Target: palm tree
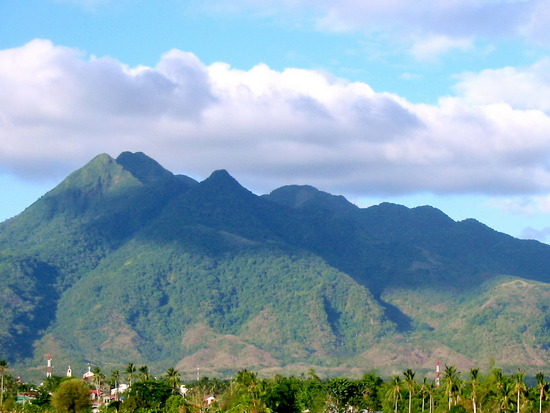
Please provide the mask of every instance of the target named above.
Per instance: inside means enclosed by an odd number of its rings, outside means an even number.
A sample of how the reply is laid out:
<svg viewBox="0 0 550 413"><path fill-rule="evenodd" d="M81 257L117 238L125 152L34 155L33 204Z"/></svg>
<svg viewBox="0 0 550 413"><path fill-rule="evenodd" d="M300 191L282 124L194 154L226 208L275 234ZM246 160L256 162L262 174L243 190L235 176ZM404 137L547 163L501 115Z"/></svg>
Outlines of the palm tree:
<svg viewBox="0 0 550 413"><path fill-rule="evenodd" d="M92 372L94 374L93 379L93 383L95 388L97 392L97 396L99 399L99 391L102 383L105 378L104 374L101 371L100 367L96 366L93 367Z"/></svg>
<svg viewBox="0 0 550 413"><path fill-rule="evenodd" d="M173 367L171 367L167 369L166 374L167 379L170 386L175 390L179 388L180 382L180 372Z"/></svg>
<svg viewBox="0 0 550 413"><path fill-rule="evenodd" d="M505 380L505 377L501 369L497 368L496 367L493 371L493 373L495 380L495 384L497 388L498 392L499 391L502 386Z"/></svg>
<svg viewBox="0 0 550 413"><path fill-rule="evenodd" d="M149 376L148 366L147 368L146 364L138 369L139 373L139 377L140 381L144 381L148 380Z"/></svg>
<svg viewBox="0 0 550 413"><path fill-rule="evenodd" d="M133 363L129 363L125 371L127 379L129 382L129 384L130 388L132 384L132 380L134 380L136 376L135 377L136 368L134 364Z"/></svg>
<svg viewBox="0 0 550 413"><path fill-rule="evenodd" d="M267 408L265 400L268 389L266 380L258 378L256 373L250 372L246 370L243 370L238 372L233 385L233 393L235 397L235 401L239 406L238 412L265 413L271 410Z"/></svg>
<svg viewBox="0 0 550 413"><path fill-rule="evenodd" d="M496 393L498 401L499 406L499 410L501 411L507 408L509 404L509 398L511 387L509 382L506 376L505 376L500 368L496 368L492 371L495 381Z"/></svg>
<svg viewBox="0 0 550 413"><path fill-rule="evenodd" d="M549 384L545 382L544 372L540 372L536 374L537 386L538 391L539 389L539 413L542 413L542 401L546 394L546 389L548 385Z"/></svg>
<svg viewBox="0 0 550 413"><path fill-rule="evenodd" d="M443 379L445 384L445 393L448 398L448 410L451 410L452 398L457 389L458 383L458 373L455 367L446 365Z"/></svg>
<svg viewBox="0 0 550 413"><path fill-rule="evenodd" d="M394 405L394 413L397 413L398 409L398 400L400 399L401 395L401 381L399 377L400 376L394 376L390 381L390 386L386 395L390 399L391 399Z"/></svg>
<svg viewBox="0 0 550 413"><path fill-rule="evenodd" d="M433 398L434 394L436 391L436 387L435 383L431 382L427 384L427 392L429 396L429 413L433 413L434 407L434 402Z"/></svg>
<svg viewBox="0 0 550 413"><path fill-rule="evenodd" d="M425 410L425 400L428 395L428 388L429 382L427 377L424 377L423 380L422 384L420 388L420 393L422 396L422 412L426 411Z"/></svg>
<svg viewBox="0 0 550 413"><path fill-rule="evenodd" d="M509 410L510 404L510 395L513 391L513 389L509 381L505 380L506 381L503 381L500 387L500 411L505 411Z"/></svg>
<svg viewBox="0 0 550 413"><path fill-rule="evenodd" d="M524 373L519 370L518 369L518 373L516 373L513 377L514 388L515 392L517 395L517 413L521 412L520 411L521 401L521 394L525 392L526 390L526 386L524 382L525 377L525 373Z"/></svg>
<svg viewBox="0 0 550 413"><path fill-rule="evenodd" d="M119 370L116 369L111 372L110 380L112 384L113 383L115 390L115 397L117 401L119 398L119 390L120 374Z"/></svg>
<svg viewBox="0 0 550 413"><path fill-rule="evenodd" d="M408 413L411 413L412 409L412 397L415 387L416 383L414 379L415 375L415 372L410 369L408 369L404 371L404 377L407 384L408 389L409 393L408 400Z"/></svg>
<svg viewBox="0 0 550 413"><path fill-rule="evenodd" d="M6 360L2 359L1 361L0 359L0 381L1 379L0 388L0 412L3 411L3 404L4 384L4 375L8 365L8 363Z"/></svg>
<svg viewBox="0 0 550 413"><path fill-rule="evenodd" d="M477 401L476 403L477 395L477 389L479 372L479 368L474 368L470 370L470 376L472 388L472 395L471 393L472 399L473 413L477 413Z"/></svg>

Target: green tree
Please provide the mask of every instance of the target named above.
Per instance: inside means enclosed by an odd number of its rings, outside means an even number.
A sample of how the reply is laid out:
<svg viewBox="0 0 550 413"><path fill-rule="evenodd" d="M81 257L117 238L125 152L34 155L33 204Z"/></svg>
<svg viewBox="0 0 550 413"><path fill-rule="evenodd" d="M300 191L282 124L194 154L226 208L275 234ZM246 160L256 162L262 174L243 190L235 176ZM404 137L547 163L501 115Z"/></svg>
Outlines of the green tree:
<svg viewBox="0 0 550 413"><path fill-rule="evenodd" d="M381 387L384 381L374 373L367 373L363 375L360 381L360 386L362 394L363 403L362 407L370 411L374 411L381 410L381 402L379 399L379 392Z"/></svg>
<svg viewBox="0 0 550 413"><path fill-rule="evenodd" d="M331 406L331 410L338 412L349 411L358 408L361 401L361 394L356 382L353 381L346 378L334 378L327 381L325 385L329 398L328 399Z"/></svg>
<svg viewBox="0 0 550 413"><path fill-rule="evenodd" d="M0 362L0 411L3 411L4 391L4 378L5 372L9 363L4 359L1 359Z"/></svg>
<svg viewBox="0 0 550 413"><path fill-rule="evenodd" d="M510 409L510 396L513 392L514 390L512 386L508 380L505 380L500 387L499 398L499 405L500 411L506 411Z"/></svg>
<svg viewBox="0 0 550 413"><path fill-rule="evenodd" d="M120 373L118 369L114 369L111 373L109 381L110 385L114 386L115 392L115 396L116 400L119 400L119 391L120 377Z"/></svg>
<svg viewBox="0 0 550 413"><path fill-rule="evenodd" d="M181 396L183 395L177 394L173 394L166 400L165 405L165 409L164 409L166 413L182 413L182 411L186 411L186 403L184 397Z"/></svg>
<svg viewBox="0 0 550 413"><path fill-rule="evenodd" d="M51 406L51 396L49 391L47 391L44 385L41 385L36 391L36 396L35 400L33 400L32 404L36 406L41 408L47 406Z"/></svg>
<svg viewBox="0 0 550 413"><path fill-rule="evenodd" d="M429 381L427 377L424 377L422 383L420 387L420 394L422 398L422 405L421 409L423 413L425 410L425 401L428 396L429 395L428 390Z"/></svg>
<svg viewBox="0 0 550 413"><path fill-rule="evenodd" d="M180 379L180 372L173 367L169 367L171 368L168 368L165 375L168 382L168 383L173 390L173 391L177 391L179 388L181 382Z"/></svg>
<svg viewBox="0 0 550 413"><path fill-rule="evenodd" d="M127 366L125 371L127 380L128 380L130 388L132 386L132 382L136 377L136 368L134 364L133 363L129 363Z"/></svg>
<svg viewBox="0 0 550 413"><path fill-rule="evenodd" d="M90 387L80 379L71 379L62 382L58 388L53 394L51 400L52 406L60 413L78 413L86 410L91 407L90 394Z"/></svg>
<svg viewBox="0 0 550 413"><path fill-rule="evenodd" d="M536 375L537 386L539 397L539 413L542 413L542 403L543 399L546 395L546 390L549 384L545 382L544 372L538 372Z"/></svg>
<svg viewBox="0 0 550 413"><path fill-rule="evenodd" d="M246 370L242 370L238 372L232 387L231 404L229 411L235 412L262 413L268 413L269 411L265 403L266 391L266 382L263 380L258 378L256 374Z"/></svg>
<svg viewBox="0 0 550 413"><path fill-rule="evenodd" d="M149 373L148 366L144 365L138 369L139 375L139 380L141 381L145 381L149 379Z"/></svg>
<svg viewBox="0 0 550 413"><path fill-rule="evenodd" d="M477 389L479 382L479 368L474 368L470 370L470 381L472 390L471 391L471 396L473 411L473 413L477 413Z"/></svg>
<svg viewBox="0 0 550 413"><path fill-rule="evenodd" d="M297 395L300 384L299 379L283 377L278 375L268 382L266 392L266 407L274 413L300 413L301 411L298 404Z"/></svg>
<svg viewBox="0 0 550 413"><path fill-rule="evenodd" d="M324 411L326 396L326 391L322 382L313 369L308 370L307 378L303 376L300 390L297 396L299 404L301 411L309 410L312 413L320 413Z"/></svg>
<svg viewBox="0 0 550 413"><path fill-rule="evenodd" d="M494 368L492 373L494 380L494 392L496 399L496 403L499 411L502 411L508 408L509 402L509 397L511 389L509 382L507 378L504 374L500 368Z"/></svg>
<svg viewBox="0 0 550 413"><path fill-rule="evenodd" d="M93 384L95 389L96 389L98 397L99 397L99 392L103 383L104 383L105 377L101 370L99 366L94 366L92 370L93 375L94 373L93 380Z"/></svg>
<svg viewBox="0 0 550 413"><path fill-rule="evenodd" d="M429 413L433 413L434 409L434 395L436 392L436 386L433 382L429 382L427 386L427 392L429 396Z"/></svg>
<svg viewBox="0 0 550 413"><path fill-rule="evenodd" d="M453 397L458 390L458 379L459 381L458 373L455 367L446 365L444 374L443 378L445 389L445 393L448 399L448 409L450 412L452 403Z"/></svg>
<svg viewBox="0 0 550 413"><path fill-rule="evenodd" d="M128 398L123 403L124 410L129 412L139 409L147 409L155 411L159 411L164 407L165 403L172 394L172 390L169 385L161 381L151 380L145 380L133 384L128 394ZM128 406L125 406L129 400Z"/></svg>
<svg viewBox="0 0 550 413"><path fill-rule="evenodd" d="M516 394L516 400L517 408L516 413L520 413L521 403L521 397L525 392L527 389L524 381L525 379L525 373L522 372L518 370L518 371L513 377L513 382L514 390Z"/></svg>
<svg viewBox="0 0 550 413"><path fill-rule="evenodd" d="M408 413L412 413L412 397L414 393L415 389L416 383L414 379L415 375L415 372L410 369L408 369L403 372L408 391Z"/></svg>
<svg viewBox="0 0 550 413"><path fill-rule="evenodd" d="M55 375L51 375L53 376L47 378L41 386L44 391L50 394L53 394L59 387L62 382L68 380L66 379L68 378Z"/></svg>
<svg viewBox="0 0 550 413"><path fill-rule="evenodd" d="M397 413L398 409L398 402L401 397L401 380L399 376L395 376L391 378L389 383L389 387L386 393L387 400L391 400L394 408L394 413Z"/></svg>

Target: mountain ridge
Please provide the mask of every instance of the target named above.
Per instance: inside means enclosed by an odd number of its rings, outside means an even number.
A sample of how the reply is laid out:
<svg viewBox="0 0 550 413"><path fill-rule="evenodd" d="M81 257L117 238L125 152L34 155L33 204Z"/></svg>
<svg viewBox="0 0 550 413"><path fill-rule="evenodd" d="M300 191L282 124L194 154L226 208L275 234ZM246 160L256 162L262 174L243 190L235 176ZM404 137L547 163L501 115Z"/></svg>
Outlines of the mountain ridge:
<svg viewBox="0 0 550 413"><path fill-rule="evenodd" d="M190 375L199 359L206 371L231 375L231 366L269 371L288 371L306 365L330 375L337 371L376 368L388 374L409 367L427 370L435 358L444 355L463 369L496 358L505 367L532 366L548 368L550 316L547 303L550 299L550 247L537 242L520 240L495 231L474 220L456 221L431 206L412 208L386 203L361 209L343 198L308 186L289 185L260 196L253 194L224 170L215 171L204 182L170 172L143 153L124 152L115 159L101 154L15 217L0 225L0 304L0 353L32 371L46 352L55 352L59 362L77 366L85 361L105 365L145 362L158 370L174 364ZM487 302L499 303L499 311L486 312ZM468 343L476 338L468 330L478 335L477 354ZM515 291L531 291L533 298L525 299ZM21 343L21 351L9 343ZM50 287L40 291L40 282Z"/></svg>

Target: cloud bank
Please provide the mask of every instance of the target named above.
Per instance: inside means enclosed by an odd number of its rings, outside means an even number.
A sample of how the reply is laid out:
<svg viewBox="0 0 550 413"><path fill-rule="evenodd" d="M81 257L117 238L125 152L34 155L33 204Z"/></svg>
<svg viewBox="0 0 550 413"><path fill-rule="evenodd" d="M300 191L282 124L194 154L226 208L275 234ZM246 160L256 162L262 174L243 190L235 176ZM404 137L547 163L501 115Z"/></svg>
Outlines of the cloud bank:
<svg viewBox="0 0 550 413"><path fill-rule="evenodd" d="M249 14L253 13L264 18L269 17L301 27L305 24L325 32L351 32L362 33L366 36L379 36L399 42L415 57L421 60L431 60L440 55L455 50L471 49L477 41L494 42L522 39L523 43L550 48L550 3L546 0L379 0L370 1L358 0L342 0L338 1L324 0L270 0L259 2L251 0L233 0L230 5L222 0L203 0L198 7L216 14L223 12L235 14Z"/></svg>
<svg viewBox="0 0 550 413"><path fill-rule="evenodd" d="M508 68L464 75L458 83L456 96L442 98L437 105L413 104L398 96L375 91L365 83L351 82L311 70L291 69L276 71L263 64L243 72L221 62L206 66L193 54L177 50L168 51L154 67L129 67L114 59L90 57L75 49L57 46L46 40L35 40L21 47L0 51L0 172L36 179L66 174L99 153L107 152L115 156L126 150L146 152L172 171L205 178L213 169L225 168L250 189L263 192L287 183L308 183L326 190L360 196L367 194L408 194L425 191L437 193L535 194L550 190L550 122L547 90L550 86L546 60L524 69Z"/></svg>

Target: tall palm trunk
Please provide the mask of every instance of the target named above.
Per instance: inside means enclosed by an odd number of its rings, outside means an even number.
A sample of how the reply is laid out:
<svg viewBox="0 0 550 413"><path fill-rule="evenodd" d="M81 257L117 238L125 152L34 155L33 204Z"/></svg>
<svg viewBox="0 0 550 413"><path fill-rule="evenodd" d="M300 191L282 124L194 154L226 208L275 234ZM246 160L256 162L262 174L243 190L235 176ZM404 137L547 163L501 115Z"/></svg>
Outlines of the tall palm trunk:
<svg viewBox="0 0 550 413"><path fill-rule="evenodd" d="M4 374L2 373L1 377L0 394L0 412L3 412L3 402L4 384Z"/></svg>
<svg viewBox="0 0 550 413"><path fill-rule="evenodd" d="M476 393L477 383L478 385L479 370L478 368L474 368L470 370L470 376L472 388L472 399L473 413L477 413Z"/></svg>
<svg viewBox="0 0 550 413"><path fill-rule="evenodd" d="M6 369L8 365L8 363L6 360L2 359L1 361L0 359L0 374L1 378L0 389L0 412L3 412L3 404L4 384L4 377Z"/></svg>
<svg viewBox="0 0 550 413"><path fill-rule="evenodd" d="M521 372L518 368L518 372L514 377L514 383L515 389L517 393L517 408L515 412L520 413L521 401L521 396L523 392L524 392L526 388L524 383L525 373Z"/></svg>
<svg viewBox="0 0 550 413"><path fill-rule="evenodd" d="M408 413L412 413L412 398L415 386L414 375L415 377L415 372L410 369L408 369L403 372L408 388L409 392L408 399Z"/></svg>
<svg viewBox="0 0 550 413"><path fill-rule="evenodd" d="M545 382L544 377L544 373L540 372L536 373L537 387L540 391L539 396L539 413L542 413L542 401L544 397L545 393L545 389L547 385Z"/></svg>

